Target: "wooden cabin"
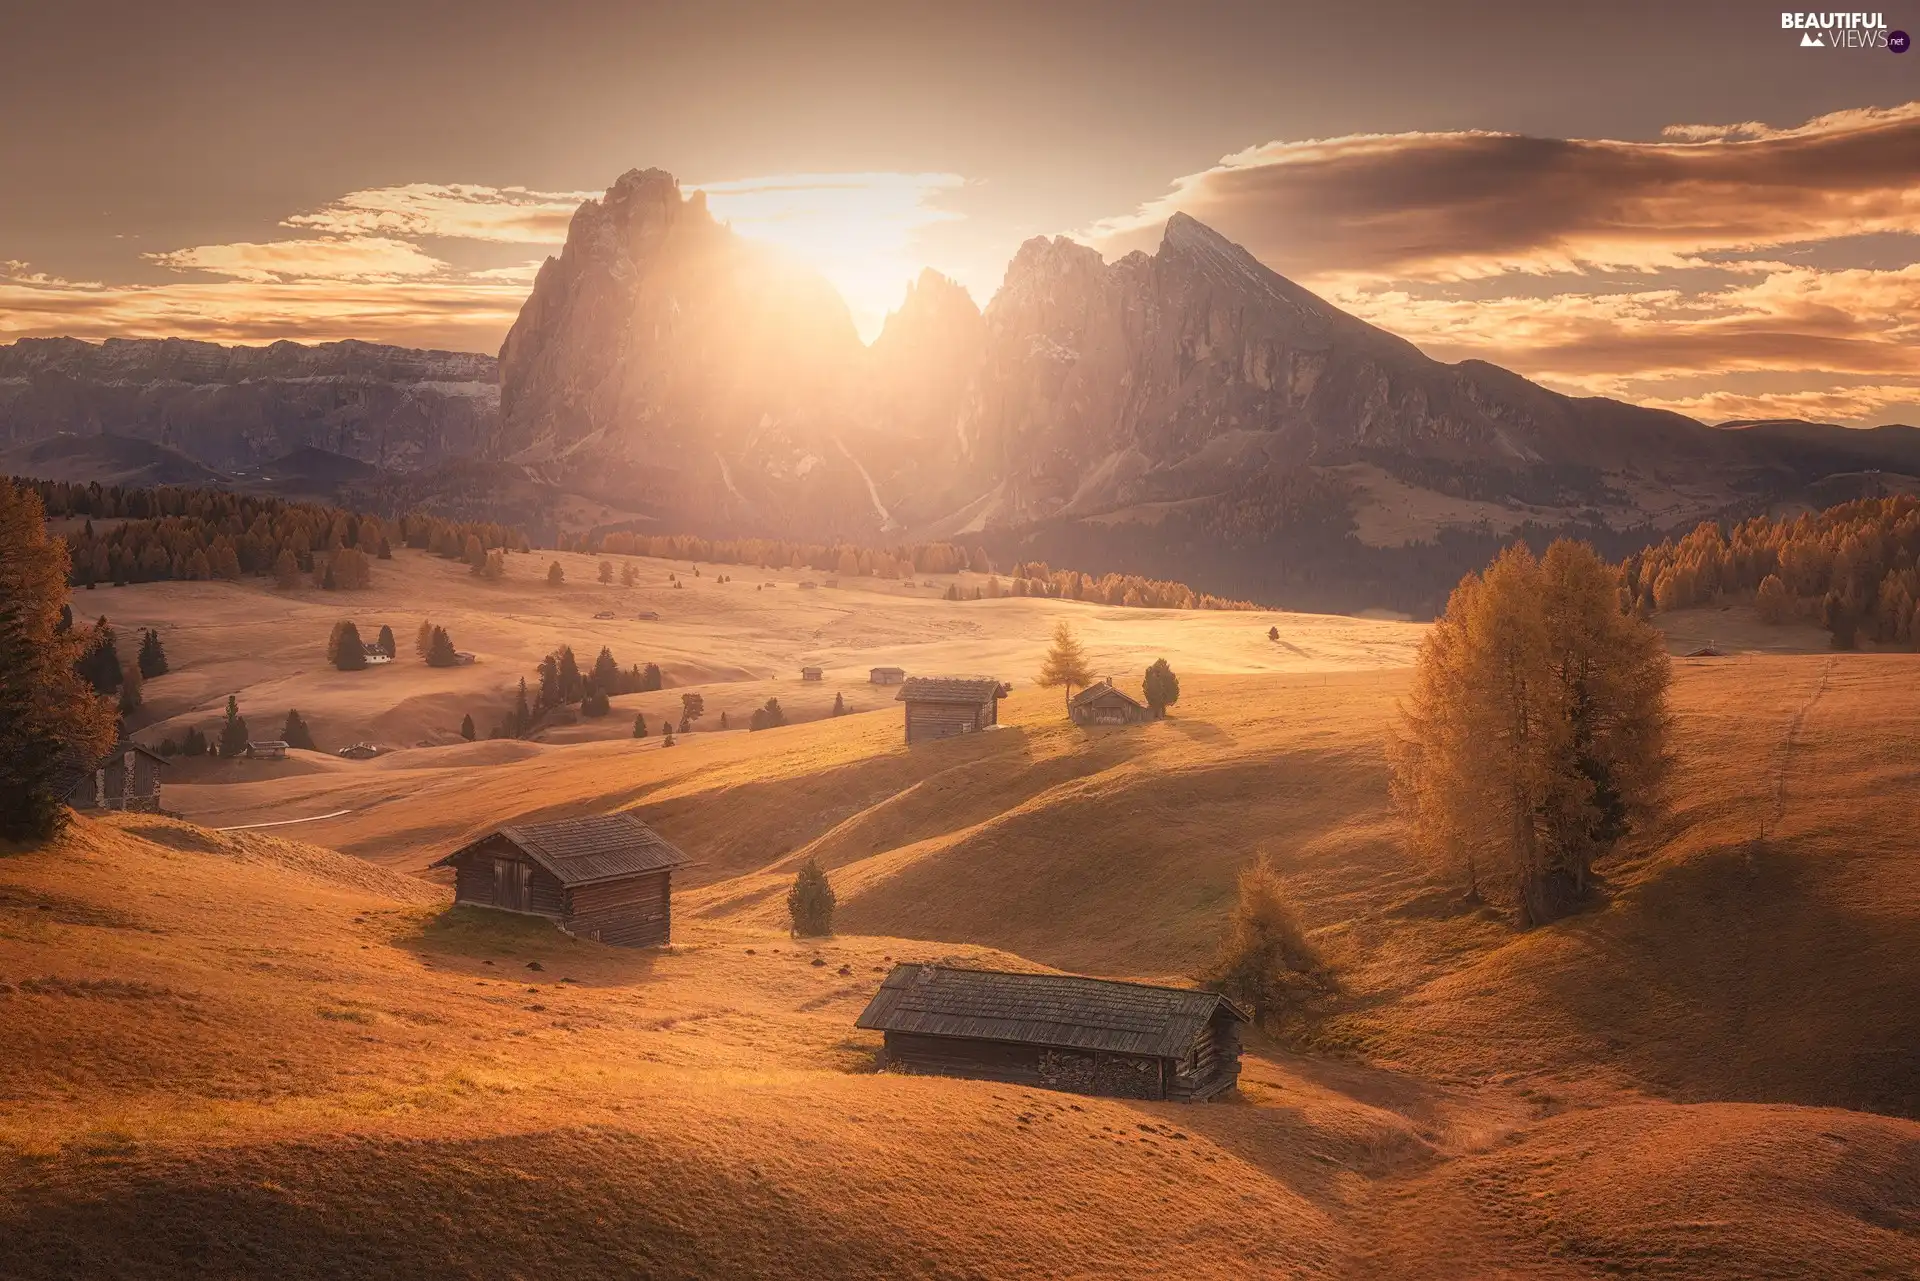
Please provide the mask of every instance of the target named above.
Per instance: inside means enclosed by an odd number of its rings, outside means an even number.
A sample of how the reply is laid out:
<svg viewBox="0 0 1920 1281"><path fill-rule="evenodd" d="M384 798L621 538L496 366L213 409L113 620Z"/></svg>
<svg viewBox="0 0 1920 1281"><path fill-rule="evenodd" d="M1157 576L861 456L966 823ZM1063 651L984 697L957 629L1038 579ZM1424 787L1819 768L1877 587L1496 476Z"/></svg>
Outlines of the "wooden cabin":
<svg viewBox="0 0 1920 1281"><path fill-rule="evenodd" d="M284 741L272 740L268 741L249 741L246 752L247 758L262 760L286 760L290 744Z"/></svg>
<svg viewBox="0 0 1920 1281"><path fill-rule="evenodd" d="M823 670L815 665L801 668L802 681L817 682L823 680Z"/></svg>
<svg viewBox="0 0 1920 1281"><path fill-rule="evenodd" d="M1239 1072L1240 1025L1250 1020L1233 1002L1216 993L1065 975L998 972L901 963L892 970L857 1021L858 1027L884 1033L884 1063L907 1070L1130 1098L1200 1102L1234 1089Z"/></svg>
<svg viewBox="0 0 1920 1281"><path fill-rule="evenodd" d="M878 685L897 685L902 683L906 677L904 670L898 667L885 666L870 669L870 683Z"/></svg>
<svg viewBox="0 0 1920 1281"><path fill-rule="evenodd" d="M152 813L160 808L160 769L167 763L158 754L132 741L122 740L89 769L83 756L65 773L65 803L75 810L126 810Z"/></svg>
<svg viewBox="0 0 1920 1281"><path fill-rule="evenodd" d="M671 872L692 860L632 814L618 813L550 822L503 826L433 863L455 868L456 902L543 916L575 936L621 946L646 947L667 944L671 935Z"/></svg>
<svg viewBox="0 0 1920 1281"><path fill-rule="evenodd" d="M1068 701L1069 719L1079 725L1120 725L1146 722L1154 719L1151 710L1115 686L1110 678L1081 690Z"/></svg>
<svg viewBox="0 0 1920 1281"><path fill-rule="evenodd" d="M980 731L997 723L997 703L1005 690L997 679L986 677L911 677L904 680L895 700L905 703L905 731L908 744Z"/></svg>

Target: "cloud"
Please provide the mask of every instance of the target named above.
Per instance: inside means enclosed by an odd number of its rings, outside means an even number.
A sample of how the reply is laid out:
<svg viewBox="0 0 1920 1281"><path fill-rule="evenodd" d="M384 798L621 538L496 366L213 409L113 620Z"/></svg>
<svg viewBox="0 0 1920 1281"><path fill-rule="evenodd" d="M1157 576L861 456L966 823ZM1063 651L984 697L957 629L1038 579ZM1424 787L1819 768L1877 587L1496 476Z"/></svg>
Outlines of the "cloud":
<svg viewBox="0 0 1920 1281"><path fill-rule="evenodd" d="M600 195L596 192L539 192L520 187L417 183L352 192L312 212L297 214L284 220L283 225L349 236L441 237L514 244L563 244L572 215L583 201Z"/></svg>
<svg viewBox="0 0 1920 1281"><path fill-rule="evenodd" d="M1596 390L1617 390L1622 379L1660 379L1692 374L1761 371L1867 375L1920 374L1920 264L1889 271L1778 268L1720 289L1577 292L1467 299L1400 289L1329 291L1332 301L1446 359L1483 358L1532 376Z"/></svg>
<svg viewBox="0 0 1920 1281"><path fill-rule="evenodd" d="M180 271L197 270L255 283L304 278L318 278L351 281L390 281L437 275L448 266L409 242L377 237L326 237L263 243L244 242L201 246L144 255L151 262Z"/></svg>
<svg viewBox="0 0 1920 1281"><path fill-rule="evenodd" d="M1839 112L1780 131L1758 124L1676 126L1664 141L1562 140L1492 132L1408 133L1269 143L1225 157L1212 168L1176 180L1170 193L1125 216L1104 220L1083 234L1106 253L1151 246L1164 219L1181 210L1215 227L1285 274L1459 281L1506 272L1562 272L1606 268L1655 269L1697 265L1702 255L1739 253L1877 232L1920 233L1920 102L1897 107Z"/></svg>
<svg viewBox="0 0 1920 1281"><path fill-rule="evenodd" d="M516 316L526 293L524 285L466 279L350 280L266 280L180 281L148 286L85 284L64 281L27 269L26 264L9 264L0 273L0 343L31 336L68 335L85 338L185 336L223 342L256 343L276 340L327 341L350 338L401 345L492 352Z"/></svg>
<svg viewBox="0 0 1920 1281"><path fill-rule="evenodd" d="M1641 401L1651 407L1667 409L1709 422L1725 422L1730 420L1780 418L1833 422L1864 422L1884 420L1889 409L1920 406L1920 385L1877 384L1786 392L1760 393L1717 391L1694 396L1668 399L1651 398Z"/></svg>

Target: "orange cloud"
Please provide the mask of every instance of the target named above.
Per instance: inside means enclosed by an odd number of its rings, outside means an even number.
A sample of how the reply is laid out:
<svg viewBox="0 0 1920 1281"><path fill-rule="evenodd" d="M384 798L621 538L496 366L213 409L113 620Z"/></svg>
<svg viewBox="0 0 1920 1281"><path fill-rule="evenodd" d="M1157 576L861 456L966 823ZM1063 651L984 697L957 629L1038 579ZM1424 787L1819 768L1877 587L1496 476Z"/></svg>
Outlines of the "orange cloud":
<svg viewBox="0 0 1920 1281"><path fill-rule="evenodd" d="M449 265L428 255L409 242L374 237L327 237L262 243L245 242L202 246L144 255L152 263L182 271L196 270L256 283L290 279L317 278L350 281L390 281L441 274Z"/></svg>
<svg viewBox="0 0 1920 1281"><path fill-rule="evenodd" d="M558 244L564 241L570 218L584 200L596 197L598 192L539 192L520 187L419 183L351 192L313 212L297 214L284 220L283 225L348 236L442 237L517 244Z"/></svg>
<svg viewBox="0 0 1920 1281"><path fill-rule="evenodd" d="M1561 140L1491 132L1411 133L1269 143L1225 157L1210 169L1178 179L1170 193L1125 216L1097 222L1085 237L1109 254L1150 246L1165 218L1180 210L1206 222L1285 274L1458 281L1507 272L1561 272L1603 268L1658 268L1697 265L1700 255L1751 251L1869 233L1920 231L1920 102L1890 109L1838 112L1783 131L1760 125L1678 126L1666 141Z"/></svg>

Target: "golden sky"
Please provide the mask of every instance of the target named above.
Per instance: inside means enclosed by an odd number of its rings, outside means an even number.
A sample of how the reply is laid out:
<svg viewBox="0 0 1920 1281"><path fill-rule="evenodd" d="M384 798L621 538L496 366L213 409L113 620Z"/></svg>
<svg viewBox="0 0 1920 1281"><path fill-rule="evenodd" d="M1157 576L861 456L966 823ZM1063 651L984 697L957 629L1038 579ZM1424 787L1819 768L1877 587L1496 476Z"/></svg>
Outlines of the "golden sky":
<svg viewBox="0 0 1920 1281"><path fill-rule="evenodd" d="M240 5L217 0L156 12L153 6L40 7L11 33L28 58L0 82L0 114L33 127L0 130L0 336L190 336L230 342L343 338L493 351L574 209L628 167L667 167L739 232L778 244L834 281L870 339L923 265L947 272L987 304L1017 244L1035 234L1072 234L1114 255L1154 245L1167 214L1183 209L1245 245L1273 268L1446 360L1491 359L1568 392L1622 396L1711 420L1784 414L1863 424L1920 416L1920 53L1802 48L1774 10L1748 4L1543 6L1498 0L1475 4L750 5L556 4ZM1920 31L1920 5L1885 19Z"/></svg>

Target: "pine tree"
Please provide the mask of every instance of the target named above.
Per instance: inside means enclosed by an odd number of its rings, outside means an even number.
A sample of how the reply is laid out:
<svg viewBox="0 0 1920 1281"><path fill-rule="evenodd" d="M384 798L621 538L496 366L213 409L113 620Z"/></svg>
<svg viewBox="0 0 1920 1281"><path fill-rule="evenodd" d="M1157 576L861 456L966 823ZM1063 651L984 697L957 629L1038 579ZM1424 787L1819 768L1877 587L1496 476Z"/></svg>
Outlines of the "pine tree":
<svg viewBox="0 0 1920 1281"><path fill-rule="evenodd" d="M151 678L165 674L169 669L163 645L155 629L147 629L143 635L137 662L142 677Z"/></svg>
<svg viewBox="0 0 1920 1281"><path fill-rule="evenodd" d="M640 692L648 692L657 691L663 688L663 676L660 668L656 663L648 662L645 667L639 688Z"/></svg>
<svg viewBox="0 0 1920 1281"><path fill-rule="evenodd" d="M291 748L313 751L318 750L309 726L295 709L290 708L279 737Z"/></svg>
<svg viewBox="0 0 1920 1281"><path fill-rule="evenodd" d="M300 567L297 559L291 550L282 549L273 563L273 574L276 586L282 589L293 589L299 585Z"/></svg>
<svg viewBox="0 0 1920 1281"><path fill-rule="evenodd" d="M1143 695L1156 720L1165 716L1165 708L1179 702L1180 689L1177 677L1165 659L1156 660L1146 671L1143 681Z"/></svg>
<svg viewBox="0 0 1920 1281"><path fill-rule="evenodd" d="M137 665L124 671L118 702L118 712L121 717L129 716L140 708L142 701L142 690L143 678Z"/></svg>
<svg viewBox="0 0 1920 1281"><path fill-rule="evenodd" d="M563 645L558 654L557 674L559 689L559 702L566 703L578 701L584 693L584 681L570 645Z"/></svg>
<svg viewBox="0 0 1920 1281"><path fill-rule="evenodd" d="M1279 640L1279 632L1276 624L1268 629L1268 640L1276 642Z"/></svg>
<svg viewBox="0 0 1920 1281"><path fill-rule="evenodd" d="M682 716L681 720L682 732L686 732L688 727L704 715L704 700L702 694L691 692L682 694Z"/></svg>
<svg viewBox="0 0 1920 1281"><path fill-rule="evenodd" d="M1092 674L1083 649L1075 636L1069 623L1063 619L1056 624L1051 645L1036 680L1043 688L1064 687L1069 705L1074 686L1084 687L1091 683Z"/></svg>
<svg viewBox="0 0 1920 1281"><path fill-rule="evenodd" d="M470 742L476 739L476 730L471 714L465 714L460 729L460 734L463 739Z"/></svg>
<svg viewBox="0 0 1920 1281"><path fill-rule="evenodd" d="M365 647L353 620L341 620L334 625L327 644L327 661L340 671L356 671L366 668Z"/></svg>
<svg viewBox="0 0 1920 1281"><path fill-rule="evenodd" d="M236 695L229 695L225 719L220 733L219 750L221 756L231 758L244 754L248 747L249 737L247 723L239 712Z"/></svg>
<svg viewBox="0 0 1920 1281"><path fill-rule="evenodd" d="M376 557L381 560L392 560L392 548L389 540L383 533L378 542Z"/></svg>
<svg viewBox="0 0 1920 1281"><path fill-rule="evenodd" d="M611 562L603 560L599 564L597 577L599 582L603 584L611 584L614 580L614 570Z"/></svg>
<svg viewBox="0 0 1920 1281"><path fill-rule="evenodd" d="M830 715L834 717L838 717L846 714L846 710L842 693L837 691Z"/></svg>
<svg viewBox="0 0 1920 1281"><path fill-rule="evenodd" d="M832 935L836 898L830 882L815 858L810 856L800 868L788 896L791 932L795 937L822 937Z"/></svg>
<svg viewBox="0 0 1920 1281"><path fill-rule="evenodd" d="M552 561L547 572L547 581L549 586L557 587L563 584L565 577L564 571L557 561Z"/></svg>
<svg viewBox="0 0 1920 1281"><path fill-rule="evenodd" d="M424 660L427 656L430 649L434 630L434 625L428 620L423 619L417 630L415 640L415 651L417 656Z"/></svg>
<svg viewBox="0 0 1920 1281"><path fill-rule="evenodd" d="M117 651L117 636L103 615L87 635L86 645L77 663L77 670L93 687L96 692L103 695L118 694L124 679L124 673Z"/></svg>
<svg viewBox="0 0 1920 1281"><path fill-rule="evenodd" d="M673 729L670 724L664 729L661 745L663 748L675 746L675 738Z"/></svg>
<svg viewBox="0 0 1920 1281"><path fill-rule="evenodd" d="M637 739L643 739L649 736L645 718L643 713L636 712L633 724L632 736Z"/></svg>
<svg viewBox="0 0 1920 1281"><path fill-rule="evenodd" d="M442 627L434 626L425 662L429 667L446 668L459 665L458 655L448 633Z"/></svg>
<svg viewBox="0 0 1920 1281"><path fill-rule="evenodd" d="M639 577L638 569L630 563L622 565L621 574L621 581L623 586L631 588L637 584Z"/></svg>
<svg viewBox="0 0 1920 1281"><path fill-rule="evenodd" d="M390 625L382 624L375 646L390 659L397 656L397 645L395 637Z"/></svg>
<svg viewBox="0 0 1920 1281"><path fill-rule="evenodd" d="M623 681L623 675L612 655L609 647L603 647L596 658L591 671L592 682L602 691L617 692Z"/></svg>
<svg viewBox="0 0 1920 1281"><path fill-rule="evenodd" d="M527 686L525 678L520 678L515 704L512 714L511 731L514 738L524 738L532 727L533 719L527 696Z"/></svg>

